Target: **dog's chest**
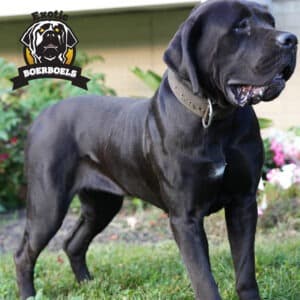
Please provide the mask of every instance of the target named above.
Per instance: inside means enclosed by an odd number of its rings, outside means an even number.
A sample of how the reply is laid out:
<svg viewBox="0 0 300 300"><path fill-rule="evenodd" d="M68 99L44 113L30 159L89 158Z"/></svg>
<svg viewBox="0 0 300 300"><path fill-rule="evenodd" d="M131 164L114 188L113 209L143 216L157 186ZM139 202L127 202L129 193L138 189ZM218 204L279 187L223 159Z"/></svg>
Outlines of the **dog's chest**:
<svg viewBox="0 0 300 300"><path fill-rule="evenodd" d="M209 178L213 180L218 180L223 178L225 171L225 170L227 163L222 161L222 162L212 164L212 166L210 168L208 175Z"/></svg>
<svg viewBox="0 0 300 300"><path fill-rule="evenodd" d="M254 187L259 176L259 169L258 163L250 160L247 156L241 154L238 156L227 160L226 167L223 174L222 182L223 188L228 192L236 194L237 193L246 193Z"/></svg>

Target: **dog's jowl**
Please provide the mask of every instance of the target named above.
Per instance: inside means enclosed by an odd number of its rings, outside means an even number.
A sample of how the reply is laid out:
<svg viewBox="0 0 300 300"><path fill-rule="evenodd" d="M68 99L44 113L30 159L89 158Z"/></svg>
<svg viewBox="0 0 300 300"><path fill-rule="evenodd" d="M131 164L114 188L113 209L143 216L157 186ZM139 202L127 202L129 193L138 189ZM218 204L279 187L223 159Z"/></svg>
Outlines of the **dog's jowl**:
<svg viewBox="0 0 300 300"><path fill-rule="evenodd" d="M29 131L26 152L26 174L28 179L27 220L24 237L15 257L18 284L22 300L35 294L33 276L35 263L40 253L62 224L70 202L76 193L80 196L82 207L80 220L65 242L64 247L77 281L91 279L86 263L86 252L92 239L106 227L120 209L125 195L134 195L159 207L168 213L172 230L190 278L197 300L216 300L221 298L210 268L207 238L203 227L203 218L224 207L236 277L236 288L240 300L260 300L258 285L255 277L254 244L257 215L256 193L263 161L263 148L258 123L252 105L262 101L271 101L280 94L295 68L297 40L293 34L276 30L274 18L263 6L247 1L221 1L211 0L195 8L176 33L163 56L168 67L158 91L152 99L138 100L125 98L94 96L82 96L62 101L44 111L36 120Z"/></svg>

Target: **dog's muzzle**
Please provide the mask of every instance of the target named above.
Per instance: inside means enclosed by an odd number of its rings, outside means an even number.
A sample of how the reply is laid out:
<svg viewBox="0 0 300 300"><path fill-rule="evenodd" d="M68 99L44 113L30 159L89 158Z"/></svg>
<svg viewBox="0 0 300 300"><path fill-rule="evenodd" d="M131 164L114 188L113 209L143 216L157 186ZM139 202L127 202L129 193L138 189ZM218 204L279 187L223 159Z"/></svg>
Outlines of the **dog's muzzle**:
<svg viewBox="0 0 300 300"><path fill-rule="evenodd" d="M227 87L227 92L230 102L235 105L240 106L244 106L247 104L256 104L262 101L270 101L274 99L279 96L279 95L285 87L286 82L291 76L295 70L296 62L297 47L298 41L296 36L290 33L286 32L280 32L276 37L276 45L282 53L280 56L281 60L279 71L275 76L266 82L260 85L247 83L241 83L236 80L229 80Z"/></svg>

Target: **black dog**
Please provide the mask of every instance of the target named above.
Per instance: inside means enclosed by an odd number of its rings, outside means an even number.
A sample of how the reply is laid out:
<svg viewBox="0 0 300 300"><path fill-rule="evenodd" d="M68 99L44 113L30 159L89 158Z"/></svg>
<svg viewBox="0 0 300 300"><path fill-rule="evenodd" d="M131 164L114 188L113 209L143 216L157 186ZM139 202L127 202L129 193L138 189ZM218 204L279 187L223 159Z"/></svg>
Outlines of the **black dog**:
<svg viewBox="0 0 300 300"><path fill-rule="evenodd" d="M65 249L78 282L90 278L85 259L87 249L92 239L107 226L120 209L124 195L135 195L163 209L169 214L171 227L188 271L197 300L214 300L221 299L210 268L208 245L203 226L204 217L224 207L236 276L236 285L240 300L260 300L255 276L254 255L254 244L257 215L256 193L263 162L263 148L257 119L250 104L274 99L279 95L295 68L297 38L292 34L275 30L274 19L264 7L254 3L243 1L218 1L212 0L194 9L175 35L163 57L169 68L155 96L149 100L137 100L95 96L79 97L60 102L43 112L34 123L29 134L26 152L28 187L27 222L23 241L15 256L18 283L22 299L34 295L33 277L34 265L39 254L60 227L72 199L76 193L81 197L82 213L77 225L65 243Z"/></svg>
<svg viewBox="0 0 300 300"><path fill-rule="evenodd" d="M34 24L29 28L27 30L21 38L21 42L29 49L32 56L36 64L43 63L61 64L65 63L66 59L66 55L68 48L74 47L78 42L76 38L69 27L63 23L59 21L52 20L46 21L40 21Z"/></svg>

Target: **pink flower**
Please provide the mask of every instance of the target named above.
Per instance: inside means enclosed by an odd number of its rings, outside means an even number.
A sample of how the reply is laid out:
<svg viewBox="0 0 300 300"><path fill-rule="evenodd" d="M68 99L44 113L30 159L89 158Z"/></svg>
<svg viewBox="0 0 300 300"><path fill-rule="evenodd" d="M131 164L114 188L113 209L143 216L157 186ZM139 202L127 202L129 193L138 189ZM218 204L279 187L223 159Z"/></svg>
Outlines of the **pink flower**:
<svg viewBox="0 0 300 300"><path fill-rule="evenodd" d="M273 169L269 170L269 171L266 175L267 181L271 182L274 176L275 175L276 175L278 169Z"/></svg>
<svg viewBox="0 0 300 300"><path fill-rule="evenodd" d="M3 162L9 158L9 154L7 153L1 153L0 156L0 163Z"/></svg>
<svg viewBox="0 0 300 300"><path fill-rule="evenodd" d="M285 162L285 158L283 153L281 152L277 152L273 158L273 160L277 167L279 167L283 166Z"/></svg>
<svg viewBox="0 0 300 300"><path fill-rule="evenodd" d="M271 142L270 149L275 153L284 151L283 150L283 148L281 144L274 140L272 140Z"/></svg>
<svg viewBox="0 0 300 300"><path fill-rule="evenodd" d="M258 208L258 216L262 216L264 213L263 209L259 207Z"/></svg>
<svg viewBox="0 0 300 300"><path fill-rule="evenodd" d="M292 145L287 145L285 151L286 157L290 160L294 162L297 162L295 161L299 160L300 156L300 152L295 145L291 144Z"/></svg>
<svg viewBox="0 0 300 300"><path fill-rule="evenodd" d="M15 144L18 142L18 138L17 137L13 137L10 139L10 143L14 145Z"/></svg>
<svg viewBox="0 0 300 300"><path fill-rule="evenodd" d="M273 160L276 166L279 167L283 166L285 162L285 156L283 150L283 146L281 144L274 140L271 141L270 149L273 151L274 155Z"/></svg>

